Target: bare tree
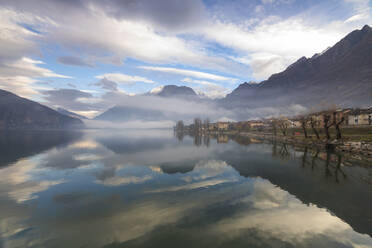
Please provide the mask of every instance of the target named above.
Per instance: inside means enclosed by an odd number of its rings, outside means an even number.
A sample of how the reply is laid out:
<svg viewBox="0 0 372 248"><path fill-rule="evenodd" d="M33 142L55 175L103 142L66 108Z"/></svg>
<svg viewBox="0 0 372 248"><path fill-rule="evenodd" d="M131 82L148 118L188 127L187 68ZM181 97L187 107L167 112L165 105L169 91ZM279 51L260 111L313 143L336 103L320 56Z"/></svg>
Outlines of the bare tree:
<svg viewBox="0 0 372 248"><path fill-rule="evenodd" d="M194 121L194 132L196 133L200 133L202 129L202 122L200 118L195 118Z"/></svg>
<svg viewBox="0 0 372 248"><path fill-rule="evenodd" d="M337 118L337 113L335 110L333 113L333 121L332 125L334 125L336 130L336 136L337 140L340 140L342 138L340 126L344 121L345 120L344 116L341 116L341 118Z"/></svg>
<svg viewBox="0 0 372 248"><path fill-rule="evenodd" d="M278 122L277 119L273 118L271 122L271 125L273 129L274 136L278 135L277 134L277 126Z"/></svg>
<svg viewBox="0 0 372 248"><path fill-rule="evenodd" d="M327 140L327 141L330 140L331 136L330 138L329 128L334 124L332 123L331 122L331 118L330 114L326 113L323 116L323 120L324 124L323 125Z"/></svg>
<svg viewBox="0 0 372 248"><path fill-rule="evenodd" d="M306 129L308 122L308 121L307 117L303 116L300 118L300 119L302 130L303 128L305 138L308 138L307 129Z"/></svg>
<svg viewBox="0 0 372 248"><path fill-rule="evenodd" d="M207 117L204 121L204 125L203 123L204 127L204 130L207 131L208 131L210 123L209 117L208 119Z"/></svg>
<svg viewBox="0 0 372 248"><path fill-rule="evenodd" d="M285 136L287 135L287 130L289 126L289 124L287 120L283 118L282 118L278 121L278 125L284 137Z"/></svg>
<svg viewBox="0 0 372 248"><path fill-rule="evenodd" d="M318 131L317 132L316 127L318 123L318 121L316 121L314 117L310 117L310 124L312 129L318 140L320 139L320 137Z"/></svg>

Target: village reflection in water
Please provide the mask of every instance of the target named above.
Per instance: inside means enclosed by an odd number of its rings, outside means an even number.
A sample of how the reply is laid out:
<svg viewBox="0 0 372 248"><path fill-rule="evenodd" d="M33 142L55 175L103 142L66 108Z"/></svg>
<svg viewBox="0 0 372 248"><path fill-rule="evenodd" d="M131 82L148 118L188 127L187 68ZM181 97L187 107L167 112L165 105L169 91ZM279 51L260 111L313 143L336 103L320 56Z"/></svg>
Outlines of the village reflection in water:
<svg viewBox="0 0 372 248"><path fill-rule="evenodd" d="M111 131L90 131L78 133L50 133L43 136L45 140L40 143L38 136L30 133L9 135L1 141L1 146L22 144L31 144L8 155L4 152L0 169L0 247L213 247L372 247L372 227L370 210L372 206L372 168L348 164L342 156L330 152L237 136L218 135L214 136L173 136L169 130Z"/></svg>
<svg viewBox="0 0 372 248"><path fill-rule="evenodd" d="M344 157L342 153L337 153L331 150L324 149L322 150L318 147L307 147L309 146L296 147L292 144L288 144L284 142L279 142L275 140L267 140L241 136L242 135L230 135L221 133L221 134L188 135L194 139L194 145L198 147L203 145L209 148L211 140L215 140L217 144L226 144L230 142L234 142L245 147L252 144L272 144L272 157L284 161L294 160L300 158L302 167L309 166L312 171L321 165L324 169L324 173L325 177L334 177L336 183L346 179L346 175L342 168L344 164L351 165ZM176 132L175 135L180 142L182 142L185 134Z"/></svg>

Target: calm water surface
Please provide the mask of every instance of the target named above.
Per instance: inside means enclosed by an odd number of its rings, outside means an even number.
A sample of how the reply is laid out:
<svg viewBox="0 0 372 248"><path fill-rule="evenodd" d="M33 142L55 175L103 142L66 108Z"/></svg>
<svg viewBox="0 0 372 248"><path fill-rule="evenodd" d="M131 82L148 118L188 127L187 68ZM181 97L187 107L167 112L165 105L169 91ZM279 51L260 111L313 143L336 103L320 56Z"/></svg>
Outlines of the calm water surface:
<svg viewBox="0 0 372 248"><path fill-rule="evenodd" d="M263 144L256 140L242 139L229 140L228 136L212 137L174 137L172 131L124 131L45 132L2 132L0 138L0 247L360 247L372 247L372 167L350 166L334 157L327 164L325 154L310 150L302 151L280 144Z"/></svg>

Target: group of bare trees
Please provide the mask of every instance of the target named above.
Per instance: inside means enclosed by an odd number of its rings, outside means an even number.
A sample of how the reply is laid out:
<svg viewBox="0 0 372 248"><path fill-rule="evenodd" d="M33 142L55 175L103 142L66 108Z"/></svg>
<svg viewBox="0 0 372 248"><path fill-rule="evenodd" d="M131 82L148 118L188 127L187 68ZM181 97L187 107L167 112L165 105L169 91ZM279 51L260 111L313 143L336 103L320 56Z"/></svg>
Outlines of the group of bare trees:
<svg viewBox="0 0 372 248"><path fill-rule="evenodd" d="M185 126L183 121L181 120L179 120L174 128L176 132L185 132L200 133L209 129L210 121L207 117L203 122L200 118L195 118L193 124L189 125L190 126Z"/></svg>
<svg viewBox="0 0 372 248"><path fill-rule="evenodd" d="M339 112L334 111L332 112L325 112L323 115L323 127L326 135L326 139L329 140L331 139L331 136L329 131L330 127L334 126L336 131L336 138L337 140L341 140L342 139L342 135L340 125L345 121L345 117Z"/></svg>
<svg viewBox="0 0 372 248"><path fill-rule="evenodd" d="M331 127L334 127L336 132L336 140L342 140L341 124L346 120L342 113L343 112L333 111L325 111L321 114L315 115L300 116L297 120L300 124L306 139L310 137L308 133L308 127L312 130L318 140L321 138L317 127L321 127L324 131L325 135L327 141L331 139L330 130ZM277 133L277 129L279 128L284 137L288 135L288 129L291 125L291 121L284 117L280 117L272 119L271 124L273 131L273 133L276 137Z"/></svg>

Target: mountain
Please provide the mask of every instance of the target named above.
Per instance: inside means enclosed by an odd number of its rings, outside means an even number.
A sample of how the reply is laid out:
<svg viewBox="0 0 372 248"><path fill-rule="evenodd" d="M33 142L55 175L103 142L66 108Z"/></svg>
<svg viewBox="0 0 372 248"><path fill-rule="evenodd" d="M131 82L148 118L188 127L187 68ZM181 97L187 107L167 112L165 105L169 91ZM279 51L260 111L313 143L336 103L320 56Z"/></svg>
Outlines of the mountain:
<svg viewBox="0 0 372 248"><path fill-rule="evenodd" d="M18 129L16 128L25 129L32 129L47 128L54 129L78 127L84 126L81 120L61 114L54 110L38 103L18 96L5 90L0 90L0 129Z"/></svg>
<svg viewBox="0 0 372 248"><path fill-rule="evenodd" d="M64 115L66 115L74 118L83 119L88 119L87 117L74 113L63 108L57 108L56 111Z"/></svg>
<svg viewBox="0 0 372 248"><path fill-rule="evenodd" d="M174 98L181 97L196 97L198 96L192 88L184 86L169 85L165 85L160 92L156 93L157 96L166 97L170 97Z"/></svg>
<svg viewBox="0 0 372 248"><path fill-rule="evenodd" d="M125 106L114 106L101 114L95 117L94 120L107 121L116 122L120 122L136 120L149 121L154 121L165 120L166 118L162 112L161 111L142 109L144 108L140 108Z"/></svg>
<svg viewBox="0 0 372 248"><path fill-rule="evenodd" d="M357 106L367 106L372 105L372 28L367 25L360 30L356 30L352 32L332 47L320 54L316 54L310 58L302 57L290 66L284 71L273 75L266 80L258 84L249 84L245 83L241 85L220 102L229 108L243 107L284 106L295 103L310 107L315 107L320 105L333 104L346 107Z"/></svg>
<svg viewBox="0 0 372 248"><path fill-rule="evenodd" d="M103 113L94 118L94 120L106 121L117 122L122 122L134 120L151 121L159 121L173 119L177 119L177 113L173 113L171 114L166 111L157 110L153 110L128 106L114 106ZM144 95L150 97L158 97L157 100L162 100L159 98L172 98L186 100L191 100L196 101L201 99L199 97L192 88L184 86L166 85L156 92L151 92ZM156 98L152 101L156 102Z"/></svg>

